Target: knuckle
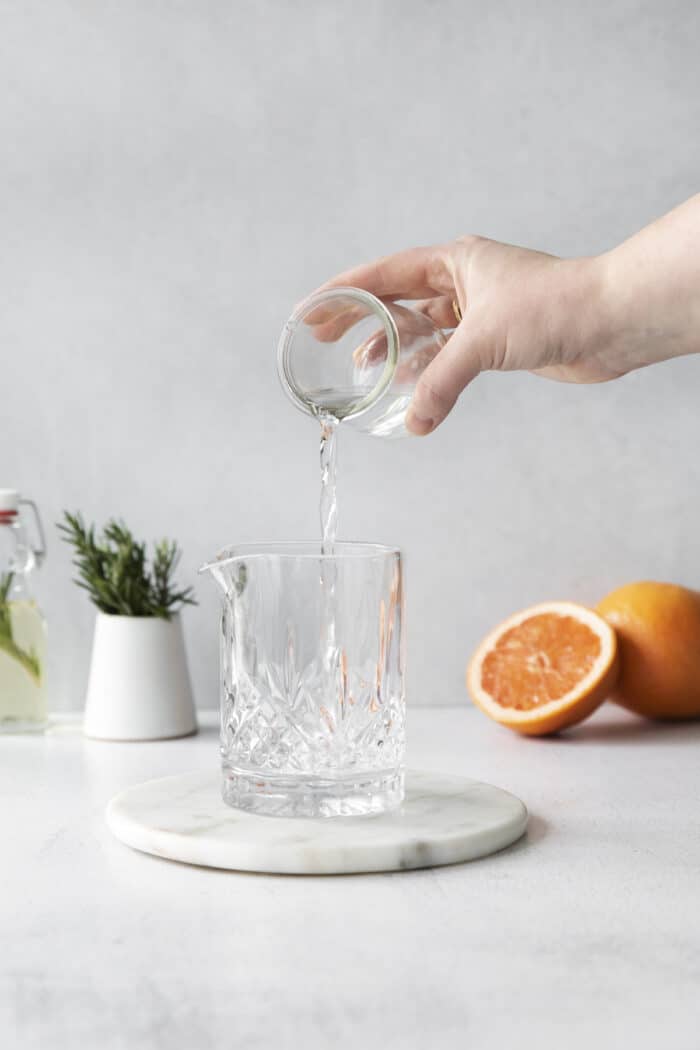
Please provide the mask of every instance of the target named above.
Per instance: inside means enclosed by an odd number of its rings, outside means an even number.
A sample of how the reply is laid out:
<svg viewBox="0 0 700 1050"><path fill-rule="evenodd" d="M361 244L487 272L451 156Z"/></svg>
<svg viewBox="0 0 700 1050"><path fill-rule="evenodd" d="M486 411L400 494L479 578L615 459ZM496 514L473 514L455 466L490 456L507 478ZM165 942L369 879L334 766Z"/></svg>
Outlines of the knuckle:
<svg viewBox="0 0 700 1050"><path fill-rule="evenodd" d="M427 283L432 289L443 289L445 282L445 278L447 267L446 256L441 251L437 250L432 252L430 256L425 263L425 275Z"/></svg>
<svg viewBox="0 0 700 1050"><path fill-rule="evenodd" d="M473 249L486 242L487 239L480 235L472 234L465 234L457 239L457 244L469 250Z"/></svg>
<svg viewBox="0 0 700 1050"><path fill-rule="evenodd" d="M435 299L427 302L425 305L423 312L436 323L441 324L446 313L445 304L443 300L439 299Z"/></svg>

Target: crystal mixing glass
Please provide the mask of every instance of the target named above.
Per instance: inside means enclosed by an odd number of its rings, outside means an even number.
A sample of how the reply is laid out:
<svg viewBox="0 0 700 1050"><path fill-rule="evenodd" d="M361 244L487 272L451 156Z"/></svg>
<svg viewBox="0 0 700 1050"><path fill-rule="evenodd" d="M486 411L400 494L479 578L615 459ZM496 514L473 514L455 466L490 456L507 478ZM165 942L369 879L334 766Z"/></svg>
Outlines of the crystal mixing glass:
<svg viewBox="0 0 700 1050"><path fill-rule="evenodd" d="M402 564L398 550L371 544L337 542L331 554L322 552L320 543L248 545L227 549L203 569L218 583L223 601L221 628L221 746L224 800L234 806L260 813L287 816L335 816L377 813L398 805L403 798L405 733Z"/></svg>

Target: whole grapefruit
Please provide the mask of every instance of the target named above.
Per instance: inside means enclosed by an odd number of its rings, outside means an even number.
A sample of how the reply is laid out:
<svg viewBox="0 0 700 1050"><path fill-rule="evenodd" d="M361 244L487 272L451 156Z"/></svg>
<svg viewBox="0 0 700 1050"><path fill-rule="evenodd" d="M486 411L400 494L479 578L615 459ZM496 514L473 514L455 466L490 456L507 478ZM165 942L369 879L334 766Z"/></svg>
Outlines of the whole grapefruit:
<svg viewBox="0 0 700 1050"><path fill-rule="evenodd" d="M634 712L655 719L684 719L700 716L700 593L674 584L645 581L626 585L613 591L599 603L597 610L615 630L618 640L620 660L620 674L611 698Z"/></svg>

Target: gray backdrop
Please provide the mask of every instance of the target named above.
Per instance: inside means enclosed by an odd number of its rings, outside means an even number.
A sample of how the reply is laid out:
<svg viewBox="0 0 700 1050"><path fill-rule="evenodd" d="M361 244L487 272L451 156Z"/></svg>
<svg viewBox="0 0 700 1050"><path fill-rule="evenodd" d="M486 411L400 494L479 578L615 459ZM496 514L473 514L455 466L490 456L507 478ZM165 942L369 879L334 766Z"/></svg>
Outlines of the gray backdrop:
<svg viewBox="0 0 700 1050"><path fill-rule="evenodd" d="M171 534L184 545L183 579L220 546L236 541L317 536L317 427L287 404L277 385L273 355L278 332L295 299L340 268L382 253L471 231L563 254L594 253L613 244L700 188L700 8L690 0L613 0L604 4L394 0L390 2L208 2L0 0L0 354L2 358L0 485L16 485L36 498L49 522L68 506L100 521L117 513L147 538ZM404 549L408 571L410 702L463 704L465 659L486 628L523 604L562 596L592 602L616 584L639 576L697 582L700 575L700 471L697 454L700 358L672 362L603 387L569 388L522 375L480 377L435 436L395 443L341 433L341 535L397 543ZM94 616L86 598L70 582L69 555L53 535L49 559L38 583L50 624L52 707L82 705ZM218 600L206 580L196 581L201 606L185 616L196 697L202 707L216 704Z"/></svg>

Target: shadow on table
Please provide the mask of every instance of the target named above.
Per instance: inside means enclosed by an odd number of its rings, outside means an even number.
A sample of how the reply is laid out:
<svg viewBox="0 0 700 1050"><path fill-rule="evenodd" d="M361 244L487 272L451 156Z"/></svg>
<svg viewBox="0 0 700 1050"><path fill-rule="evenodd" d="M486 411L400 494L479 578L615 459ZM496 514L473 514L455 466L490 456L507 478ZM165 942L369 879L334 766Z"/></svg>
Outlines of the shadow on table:
<svg viewBox="0 0 700 1050"><path fill-rule="evenodd" d="M700 720L690 720L671 722L652 721L641 717L628 716L621 714L619 720L611 720L586 722L552 738L556 742L573 744L591 742L599 744L632 744L642 741L646 743L658 739L667 744L676 742L681 743L700 742Z"/></svg>
<svg viewBox="0 0 700 1050"><path fill-rule="evenodd" d="M526 831L516 842L493 855L495 858L502 855L518 853L536 844L540 841L548 834L549 828L548 822L541 817L530 812L528 816L528 822Z"/></svg>
<svg viewBox="0 0 700 1050"><path fill-rule="evenodd" d="M220 730L218 724L208 724L202 725L201 722L198 726L197 736L204 738L209 738L211 739L218 738Z"/></svg>

